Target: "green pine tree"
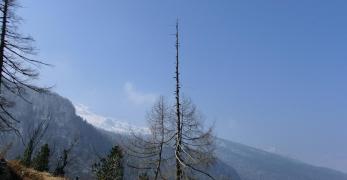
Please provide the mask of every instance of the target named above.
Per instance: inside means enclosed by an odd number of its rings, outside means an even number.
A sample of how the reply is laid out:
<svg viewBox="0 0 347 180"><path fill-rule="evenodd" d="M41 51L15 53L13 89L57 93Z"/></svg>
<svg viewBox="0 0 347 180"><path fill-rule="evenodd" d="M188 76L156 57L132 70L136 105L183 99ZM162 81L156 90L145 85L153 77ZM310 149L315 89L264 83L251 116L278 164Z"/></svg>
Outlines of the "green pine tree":
<svg viewBox="0 0 347 180"><path fill-rule="evenodd" d="M23 165L27 167L31 167L32 163L32 155L34 151L34 141L31 139L25 148L23 155L20 161Z"/></svg>
<svg viewBox="0 0 347 180"><path fill-rule="evenodd" d="M123 164L123 160L122 162L123 156L122 149L118 146L114 146L109 154L106 158L102 158L99 163L95 163L92 168L93 172L95 173L98 180L122 180L123 178L123 173L124 169Z"/></svg>
<svg viewBox="0 0 347 180"><path fill-rule="evenodd" d="M33 161L33 166L35 170L42 171L49 171L49 164L50 150L48 144L46 144L42 146L40 151L36 156Z"/></svg>

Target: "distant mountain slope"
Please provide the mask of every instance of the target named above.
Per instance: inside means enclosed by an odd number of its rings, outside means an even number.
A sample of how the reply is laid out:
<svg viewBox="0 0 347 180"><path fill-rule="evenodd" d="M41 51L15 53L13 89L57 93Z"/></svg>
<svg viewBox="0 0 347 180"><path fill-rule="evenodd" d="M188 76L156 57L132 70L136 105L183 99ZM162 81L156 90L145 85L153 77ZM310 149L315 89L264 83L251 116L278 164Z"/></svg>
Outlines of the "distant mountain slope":
<svg viewBox="0 0 347 180"><path fill-rule="evenodd" d="M17 97L11 97L16 104L12 111L21 123L19 127L24 136L26 135L25 130L32 124L46 117L50 114L53 118L48 131L43 142L48 142L56 153L60 151L78 137L78 143L74 149L74 156L68 172L69 176L73 178L78 176L82 179L91 179L91 165L96 160L98 155L103 155L110 150L110 148L126 135L102 130L94 127L77 115L74 107L70 101L54 93L46 94L39 94L32 92L28 92L26 98L32 103L30 104ZM246 180L347 180L347 175L330 169L317 167L306 164L287 158L243 145L225 140L219 139L217 143L217 155L219 159L214 167L209 170L219 179ZM9 158L13 158L22 153L23 147L18 140L9 154ZM0 144L4 145L8 142L13 142L15 136L9 135L9 136L0 138ZM135 172L126 171L127 179L134 179L137 175Z"/></svg>
<svg viewBox="0 0 347 180"><path fill-rule="evenodd" d="M301 162L278 155L254 148L237 143L221 139L219 139L218 142L217 154L219 158L223 160L226 164L236 169L236 170L243 180L347 180L347 174L342 173L331 169L312 166Z"/></svg>
<svg viewBox="0 0 347 180"><path fill-rule="evenodd" d="M40 94L28 91L25 98L32 103L30 104L24 101L20 98L9 95L12 100L16 102L16 106L11 110L16 118L21 123L17 125L25 140L27 136L27 130L36 123L47 117L51 117L49 127L41 143L48 143L54 153L54 157L50 158L53 163L50 166L54 169L55 163L64 147L65 149L77 139L77 143L73 149L71 162L67 172L70 177L74 177L78 176L82 179L89 179L86 177L90 177L90 170L92 165L96 160L98 155L102 155L109 151L109 150L115 142L114 142L96 128L88 123L80 117L76 115L74 107L70 101L54 93L44 94ZM8 154L8 158L12 159L22 154L24 150L23 144L21 142L18 137L17 137L12 134L0 138L0 146L12 142L14 143L11 150Z"/></svg>

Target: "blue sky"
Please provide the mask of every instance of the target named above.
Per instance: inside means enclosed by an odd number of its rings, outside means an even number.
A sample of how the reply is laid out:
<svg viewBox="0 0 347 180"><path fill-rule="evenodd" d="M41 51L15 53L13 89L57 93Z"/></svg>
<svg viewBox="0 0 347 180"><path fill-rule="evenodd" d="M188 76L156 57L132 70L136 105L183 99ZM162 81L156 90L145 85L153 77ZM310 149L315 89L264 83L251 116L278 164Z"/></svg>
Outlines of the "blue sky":
<svg viewBox="0 0 347 180"><path fill-rule="evenodd" d="M183 90L184 94L191 97L203 113L207 124L215 123L215 132L218 136L292 157L314 164L334 168L347 172L347 94L347 10L347 1L297 0L286 1L266 0L261 1L227 0L214 1L210 0L161 0L104 0L100 1L84 0L62 0L58 1L34 0L22 2L20 12L25 20L22 31L29 33L37 40L36 45L40 50L39 57L56 67L42 69L41 84L56 85L53 90L77 103L84 104L97 113L133 123L141 126L145 124L144 117L156 96L163 95L171 98L174 89L173 73L175 53L173 32L177 16L180 21L182 45L181 51Z"/></svg>

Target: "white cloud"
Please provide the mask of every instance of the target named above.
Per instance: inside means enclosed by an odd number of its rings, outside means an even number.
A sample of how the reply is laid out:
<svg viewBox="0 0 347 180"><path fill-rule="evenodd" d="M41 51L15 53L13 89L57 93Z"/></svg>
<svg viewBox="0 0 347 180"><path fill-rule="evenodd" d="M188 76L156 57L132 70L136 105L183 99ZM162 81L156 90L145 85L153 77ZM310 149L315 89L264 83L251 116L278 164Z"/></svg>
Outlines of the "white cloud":
<svg viewBox="0 0 347 180"><path fill-rule="evenodd" d="M129 101L136 105L142 105L153 104L157 98L157 95L152 93L146 93L142 92L137 89L136 88L132 83L128 82L126 84L125 82L124 89L125 93Z"/></svg>

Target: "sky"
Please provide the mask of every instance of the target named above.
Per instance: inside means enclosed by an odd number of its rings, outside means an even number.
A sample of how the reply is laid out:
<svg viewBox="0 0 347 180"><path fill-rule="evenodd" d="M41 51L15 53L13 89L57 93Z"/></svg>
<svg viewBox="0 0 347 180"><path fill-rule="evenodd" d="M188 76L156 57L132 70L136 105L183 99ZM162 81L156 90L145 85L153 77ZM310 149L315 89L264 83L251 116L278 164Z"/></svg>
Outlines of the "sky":
<svg viewBox="0 0 347 180"><path fill-rule="evenodd" d="M55 66L53 67L42 67L39 85L54 85L54 91L76 103L82 104L97 113L139 126L146 126L145 115L157 97L163 95L169 99L173 99L174 85L175 40L174 35L177 17L180 23L182 88L184 95L192 98L203 114L207 125L215 124L215 132L217 136L301 160L312 164L336 169L347 172L347 81L347 2L343 0L328 1L318 0L294 0L288 1L266 0L261 1L255 0L145 0L62 0L56 1L32 0L22 2L19 11L24 20L21 31L31 34L36 40L35 44L40 51L38 58Z"/></svg>

